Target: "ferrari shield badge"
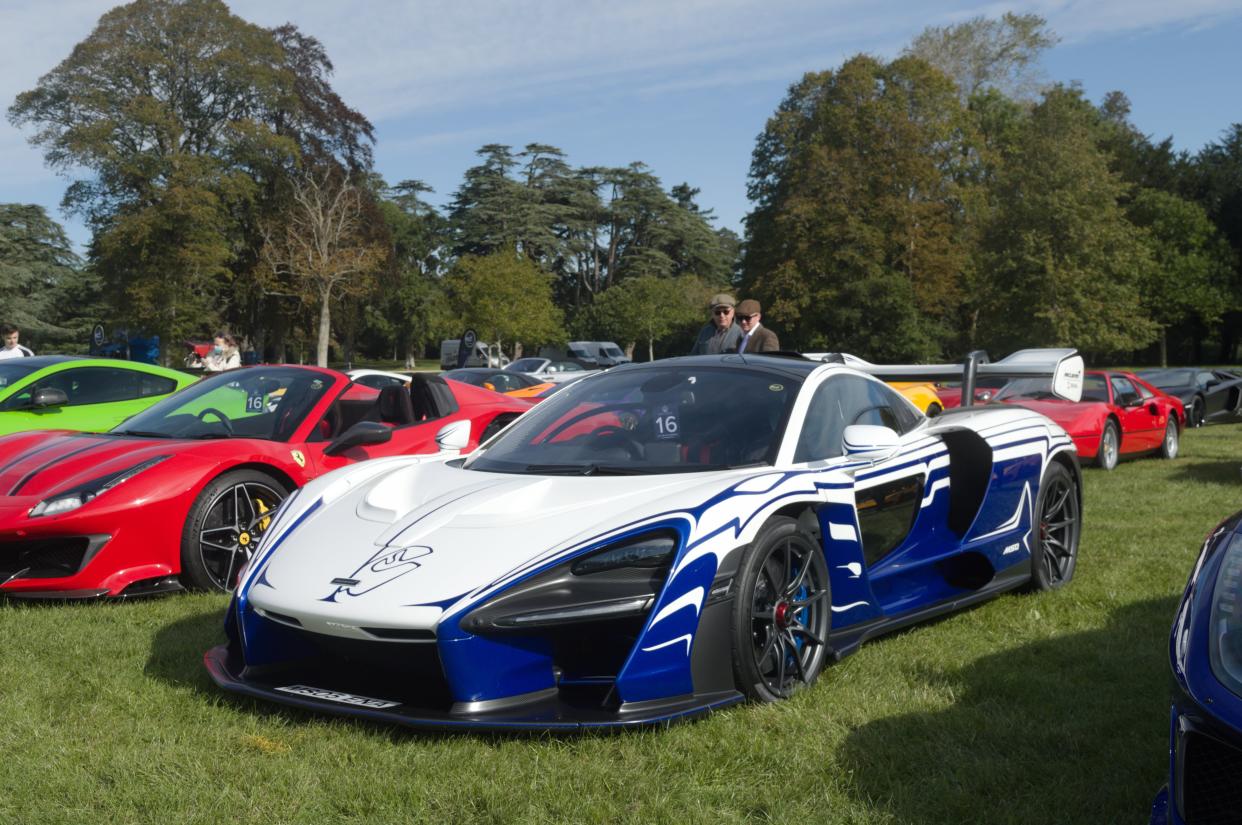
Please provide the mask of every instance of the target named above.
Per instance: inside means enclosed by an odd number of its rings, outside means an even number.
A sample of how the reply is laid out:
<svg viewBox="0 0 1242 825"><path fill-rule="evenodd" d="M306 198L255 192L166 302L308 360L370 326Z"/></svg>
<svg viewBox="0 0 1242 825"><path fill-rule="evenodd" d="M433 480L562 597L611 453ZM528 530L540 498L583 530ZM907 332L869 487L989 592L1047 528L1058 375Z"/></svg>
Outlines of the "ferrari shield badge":
<svg viewBox="0 0 1242 825"><path fill-rule="evenodd" d="M292 450L290 454L299 467L305 467L306 460L304 454L298 450Z"/></svg>

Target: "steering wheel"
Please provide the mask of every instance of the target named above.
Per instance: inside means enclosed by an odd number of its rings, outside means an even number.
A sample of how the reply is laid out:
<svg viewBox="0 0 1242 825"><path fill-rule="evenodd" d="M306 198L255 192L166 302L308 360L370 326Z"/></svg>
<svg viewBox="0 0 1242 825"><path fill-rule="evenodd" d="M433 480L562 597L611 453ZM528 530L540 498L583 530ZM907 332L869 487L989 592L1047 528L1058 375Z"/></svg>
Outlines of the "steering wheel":
<svg viewBox="0 0 1242 825"><path fill-rule="evenodd" d="M215 416L230 436L234 434L234 430L228 417L220 411L211 407L205 407L197 414L197 418L204 423L206 423L204 416L211 414Z"/></svg>
<svg viewBox="0 0 1242 825"><path fill-rule="evenodd" d="M613 425L606 425L591 433L587 446L591 449L603 449L614 445L607 442L619 442L631 458L641 461L644 457L644 449L642 443L635 439L632 433L625 428Z"/></svg>

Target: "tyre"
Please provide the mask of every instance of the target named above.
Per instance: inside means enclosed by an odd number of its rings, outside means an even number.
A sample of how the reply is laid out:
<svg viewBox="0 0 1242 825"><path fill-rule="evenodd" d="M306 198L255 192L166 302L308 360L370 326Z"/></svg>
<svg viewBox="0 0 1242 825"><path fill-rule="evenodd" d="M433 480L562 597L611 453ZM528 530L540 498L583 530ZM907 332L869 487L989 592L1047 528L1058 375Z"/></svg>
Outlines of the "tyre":
<svg viewBox="0 0 1242 825"><path fill-rule="evenodd" d="M267 474L253 470L236 470L221 475L205 486L190 508L181 539L181 581L189 590L231 590L271 520L271 514L290 493L284 485Z"/></svg>
<svg viewBox="0 0 1242 825"><path fill-rule="evenodd" d="M1029 590L1044 591L1060 588L1071 579L1075 571L1078 545L1081 529L1081 511L1076 481L1068 468L1053 460L1045 471L1035 507L1035 518L1031 533L1032 547L1031 552L1032 570Z"/></svg>
<svg viewBox="0 0 1242 825"><path fill-rule="evenodd" d="M1202 399L1196 397L1192 403L1190 409L1187 414L1188 425L1196 428L1204 425L1204 411L1205 407Z"/></svg>
<svg viewBox="0 0 1242 825"><path fill-rule="evenodd" d="M1120 438L1118 428L1115 422L1110 419L1105 424L1095 462L1097 467L1106 470L1113 470L1118 463Z"/></svg>
<svg viewBox="0 0 1242 825"><path fill-rule="evenodd" d="M831 605L827 565L820 545L798 529L796 521L786 517L773 518L746 551L736 576L737 586L733 610L732 651L735 678L740 690L752 700L768 702L789 697L798 689L814 682L825 663L831 618Z"/></svg>
<svg viewBox="0 0 1242 825"><path fill-rule="evenodd" d="M1179 430L1176 415L1171 414L1167 420L1164 436L1159 451L1160 457L1166 459L1172 459L1176 458L1179 452Z"/></svg>

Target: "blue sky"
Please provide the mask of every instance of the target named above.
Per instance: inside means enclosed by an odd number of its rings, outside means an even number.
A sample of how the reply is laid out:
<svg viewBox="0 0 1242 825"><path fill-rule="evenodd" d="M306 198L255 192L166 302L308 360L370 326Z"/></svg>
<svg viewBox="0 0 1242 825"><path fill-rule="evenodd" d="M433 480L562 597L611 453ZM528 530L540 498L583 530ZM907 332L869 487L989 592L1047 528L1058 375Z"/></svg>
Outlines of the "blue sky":
<svg viewBox="0 0 1242 825"><path fill-rule="evenodd" d="M755 138L791 83L807 71L832 68L859 51L891 58L923 28L1008 11L1041 13L1061 39L1042 62L1045 80L1080 83L1094 101L1116 88L1130 96L1136 126L1159 138L1171 135L1179 148L1196 151L1242 117L1242 0L1094 0L1056 0L1011 4L960 1L932 4L876 0L450 0L331 2L322 0L234 0L233 12L264 26L290 21L323 42L336 66L335 86L348 103L364 112L377 126L376 168L390 182L416 177L434 186L439 204L448 201L483 143L559 145L573 165L620 165L642 160L669 186L685 181L701 189L700 205L716 210L718 224L739 230L747 209L746 176ZM63 0L54 4L0 0L0 98L7 104L67 55L114 2ZM80 249L88 237L84 228L58 211L66 181L47 170L23 134L4 121L0 123L0 201L39 202L64 223Z"/></svg>

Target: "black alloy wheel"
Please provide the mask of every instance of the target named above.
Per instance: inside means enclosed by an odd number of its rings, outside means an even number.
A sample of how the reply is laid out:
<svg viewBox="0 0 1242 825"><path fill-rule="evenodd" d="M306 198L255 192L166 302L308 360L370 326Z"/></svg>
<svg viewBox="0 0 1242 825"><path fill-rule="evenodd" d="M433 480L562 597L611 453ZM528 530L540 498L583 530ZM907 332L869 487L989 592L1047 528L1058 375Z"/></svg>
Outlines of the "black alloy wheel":
<svg viewBox="0 0 1242 825"><path fill-rule="evenodd" d="M1032 574L1030 586L1034 590L1050 590L1060 588L1072 578L1075 570L1079 538L1081 531L1081 509L1076 483L1068 468L1053 460L1045 472L1036 504L1035 522L1032 526Z"/></svg>
<svg viewBox="0 0 1242 825"><path fill-rule="evenodd" d="M1204 426L1204 406L1203 401L1196 396L1186 417L1190 426L1197 428Z"/></svg>
<svg viewBox="0 0 1242 825"><path fill-rule="evenodd" d="M182 578L185 585L193 589L230 591L235 587L241 572L270 524L276 509L289 493L278 481L260 472L243 470L224 474L206 486L192 507L182 537Z"/></svg>
<svg viewBox="0 0 1242 825"><path fill-rule="evenodd" d="M760 701L773 701L791 696L796 690L814 682L825 663L831 618L831 607L828 571L821 547L799 530L795 520L777 516L767 525L747 551L738 572L733 621L733 656L736 681L747 697Z"/></svg>

